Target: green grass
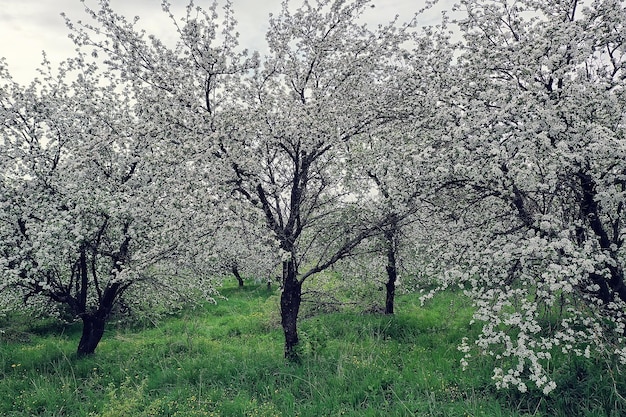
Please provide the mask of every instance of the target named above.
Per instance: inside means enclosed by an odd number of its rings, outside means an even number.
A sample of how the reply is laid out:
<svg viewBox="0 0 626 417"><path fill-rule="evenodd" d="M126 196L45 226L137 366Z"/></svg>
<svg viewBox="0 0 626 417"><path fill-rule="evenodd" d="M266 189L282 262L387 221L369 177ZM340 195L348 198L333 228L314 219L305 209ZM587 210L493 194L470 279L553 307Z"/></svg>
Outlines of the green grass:
<svg viewBox="0 0 626 417"><path fill-rule="evenodd" d="M109 327L94 356L78 359L74 353L80 333L76 326L63 327L51 322L32 322L22 316L0 323L4 332L0 337L0 416L90 416L94 417L137 416L517 416L619 415L626 407L614 393L612 383L590 362L570 360L562 369L561 389L547 397L531 393L522 395L513 391L496 391L491 380L491 363L486 359L483 365L462 372L459 363L461 355L456 348L462 337L477 333L478 328L467 325L472 312L470 305L458 292L441 293L427 306L421 308L416 296L399 296L395 316L389 317L346 310L309 317L300 322L302 364L288 364L282 357L282 333L279 325L278 293L250 285L242 290L230 285L221 292L228 298L206 308L193 310L144 329L120 325Z"/></svg>

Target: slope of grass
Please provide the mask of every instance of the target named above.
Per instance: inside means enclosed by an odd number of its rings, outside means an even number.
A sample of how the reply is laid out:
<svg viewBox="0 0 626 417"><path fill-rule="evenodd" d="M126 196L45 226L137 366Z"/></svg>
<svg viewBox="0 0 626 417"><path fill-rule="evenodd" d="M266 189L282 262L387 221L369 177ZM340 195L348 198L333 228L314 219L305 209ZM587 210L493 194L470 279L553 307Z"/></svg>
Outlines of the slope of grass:
<svg viewBox="0 0 626 417"><path fill-rule="evenodd" d="M571 362L571 373L564 374L565 388L549 397L494 391L490 363L463 372L459 365L460 353L455 349L461 338L479 330L468 325L471 308L460 294L453 292L441 294L423 309L415 296L400 297L394 317L346 311L313 316L301 321L301 365L287 364L282 357L282 337L278 314L278 294L261 287L236 288L234 284L221 292L228 298L203 309L190 311L146 329L110 326L94 357L76 358L74 352L79 335L76 328L16 319L0 324L4 331L0 338L0 416L79 416L102 417L128 416L486 416L619 415L625 405L612 396L610 383L594 372L593 363Z"/></svg>

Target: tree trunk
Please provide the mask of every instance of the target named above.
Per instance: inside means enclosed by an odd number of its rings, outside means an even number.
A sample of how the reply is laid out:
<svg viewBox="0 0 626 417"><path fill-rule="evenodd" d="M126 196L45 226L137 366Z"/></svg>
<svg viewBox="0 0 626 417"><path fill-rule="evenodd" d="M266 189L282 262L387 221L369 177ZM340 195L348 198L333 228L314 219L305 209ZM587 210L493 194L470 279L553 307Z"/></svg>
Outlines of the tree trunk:
<svg viewBox="0 0 626 417"><path fill-rule="evenodd" d="M78 346L77 353L78 356L84 356L93 354L104 333L105 324L106 320L104 316L98 313L94 314L87 314L82 317L83 325L82 335Z"/></svg>
<svg viewBox="0 0 626 417"><path fill-rule="evenodd" d="M122 287L120 283L115 283L103 290L99 303L98 309L90 313L82 313L81 316L83 323L83 329L82 334L77 351L78 356L84 356L93 354L104 333L105 324L112 310L114 304L119 294L125 290L128 286Z"/></svg>
<svg viewBox="0 0 626 417"><path fill-rule="evenodd" d="M397 277L396 243L397 223L395 217L389 228L384 233L387 252L387 263L386 267L387 277L387 282L385 283L386 291L385 309L384 313L390 315L394 314L394 308L395 292Z"/></svg>
<svg viewBox="0 0 626 417"><path fill-rule="evenodd" d="M619 240L615 241L610 235L602 221L600 215L601 209L598 203L597 193L595 181L590 174L584 171L577 172L582 192L582 198L580 202L580 207L582 218L586 220L598 241L602 249L611 261L605 265L610 272L611 276L605 285L604 278L596 274L591 274L591 279L601 287L598 296L605 305L613 301L615 294L619 297L621 301L626 301L626 284L624 280L624 272L620 261L615 254L613 246L620 247ZM612 288L610 293L606 287L607 283Z"/></svg>
<svg viewBox="0 0 626 417"><path fill-rule="evenodd" d="M238 281L238 285L240 288L244 287L244 281L239 272L236 264L234 264L231 268L231 270L233 274L237 280Z"/></svg>
<svg viewBox="0 0 626 417"><path fill-rule="evenodd" d="M299 342L297 330L297 321L301 300L301 292L302 284L298 282L296 270L293 259L283 263L283 286L280 303L281 307L281 323L283 328L285 339L285 358L293 362L299 362L299 357L296 348Z"/></svg>
<svg viewBox="0 0 626 417"><path fill-rule="evenodd" d="M386 268L387 276L387 281L385 285L386 290L385 314L394 314L394 306L395 292L397 277L397 272L395 250L393 243L393 240L388 242L389 244L387 251L387 264Z"/></svg>

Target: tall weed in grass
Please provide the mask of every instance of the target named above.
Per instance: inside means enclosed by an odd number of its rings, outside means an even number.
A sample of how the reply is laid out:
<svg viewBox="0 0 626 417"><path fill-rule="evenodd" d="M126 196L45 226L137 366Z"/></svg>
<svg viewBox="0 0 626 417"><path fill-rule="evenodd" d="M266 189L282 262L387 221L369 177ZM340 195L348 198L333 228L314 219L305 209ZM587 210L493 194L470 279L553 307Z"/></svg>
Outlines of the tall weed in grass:
<svg viewBox="0 0 626 417"><path fill-rule="evenodd" d="M481 358L484 364L464 372L458 363L462 355L456 348L462 337L474 334L480 329L468 325L472 312L470 303L459 293L452 291L440 294L427 306L421 308L417 296L399 297L396 316L362 314L352 307L333 313L312 316L301 322L302 364L287 364L282 357L282 336L277 313L278 294L261 287L248 286L243 289L232 287L224 289L226 299L200 310L190 310L145 328L122 326L110 328L94 357L78 358L74 355L75 339L80 336L69 328L47 332L23 322L19 331L25 340L3 340L0 344L0 415L19 417L32 416L146 417L151 416L458 416L616 416L626 411L618 393L625 389L623 380L602 375L593 360L563 358L558 370L561 390L547 397L530 392L522 395L514 391L496 391L491 381L492 357Z"/></svg>

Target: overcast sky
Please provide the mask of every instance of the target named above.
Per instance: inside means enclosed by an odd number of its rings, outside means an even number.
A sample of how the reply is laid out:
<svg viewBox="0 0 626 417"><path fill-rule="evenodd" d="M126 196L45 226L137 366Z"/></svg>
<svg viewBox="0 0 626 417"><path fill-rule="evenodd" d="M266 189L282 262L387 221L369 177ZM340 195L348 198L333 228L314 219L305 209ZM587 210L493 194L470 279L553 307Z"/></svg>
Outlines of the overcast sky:
<svg viewBox="0 0 626 417"><path fill-rule="evenodd" d="M68 31L60 14L64 12L73 20L89 20L84 11L84 5L78 0L0 0L0 56L7 59L10 72L17 81L25 83L31 80L36 74L35 69L41 61L41 51L45 50L51 61L55 63L73 54L74 45L68 37ZM265 43L264 39L269 12L277 14L280 10L281 0L233 0L236 17L239 23L240 44L250 49L263 49ZM111 0L112 8L129 17L140 16L140 22L147 32L156 34L171 26L161 9L159 0ZM409 20L414 13L423 6L425 0L373 0L375 7L367 11L366 20L375 24L387 22L398 14L402 20ZM456 0L439 0L438 4L431 10L420 18L420 22L425 25L438 23L441 10L450 10ZM181 15L188 0L169 0ZM212 0L195 0L196 5L208 6ZM98 0L86 0L86 4L95 8ZM292 8L300 4L301 0L290 0Z"/></svg>

